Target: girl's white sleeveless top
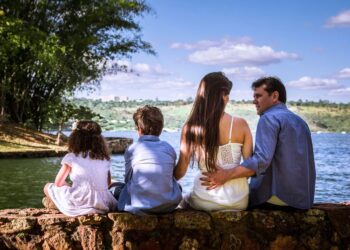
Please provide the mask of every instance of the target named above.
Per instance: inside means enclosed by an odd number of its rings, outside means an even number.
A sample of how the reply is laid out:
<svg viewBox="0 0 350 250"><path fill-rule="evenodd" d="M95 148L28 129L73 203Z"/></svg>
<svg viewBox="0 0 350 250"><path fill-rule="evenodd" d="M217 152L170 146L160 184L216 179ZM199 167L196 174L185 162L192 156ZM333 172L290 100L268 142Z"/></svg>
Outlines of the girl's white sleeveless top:
<svg viewBox="0 0 350 250"><path fill-rule="evenodd" d="M193 208L206 211L232 209L233 210L243 210L247 208L248 203L249 187L247 178L239 178L228 181L223 185L208 191L206 186L202 186L200 179L202 176L201 172L207 172L207 169L203 161L199 163L200 172L195 176L193 190L189 195L187 201ZM232 118L230 128L229 143L218 147L217 165L225 169L230 169L239 165L242 157L242 144L238 143L231 143L233 120L233 116Z"/></svg>

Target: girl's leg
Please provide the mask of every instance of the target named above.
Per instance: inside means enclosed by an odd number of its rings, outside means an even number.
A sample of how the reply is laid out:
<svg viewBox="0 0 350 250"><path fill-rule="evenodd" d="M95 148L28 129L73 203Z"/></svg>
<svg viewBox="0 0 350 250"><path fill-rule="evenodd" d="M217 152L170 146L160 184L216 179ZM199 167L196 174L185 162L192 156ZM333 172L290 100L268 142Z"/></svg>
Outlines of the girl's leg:
<svg viewBox="0 0 350 250"><path fill-rule="evenodd" d="M44 190L44 194L48 197L49 197L48 191L48 187L52 184L54 183L47 183L44 187L43 192Z"/></svg>
<svg viewBox="0 0 350 250"><path fill-rule="evenodd" d="M45 208L54 209L58 210L57 209L57 208L53 202L50 198L49 194L48 193L48 189L51 184L54 184L52 183L47 183L44 187L43 192L44 190L45 197L42 199L42 203Z"/></svg>

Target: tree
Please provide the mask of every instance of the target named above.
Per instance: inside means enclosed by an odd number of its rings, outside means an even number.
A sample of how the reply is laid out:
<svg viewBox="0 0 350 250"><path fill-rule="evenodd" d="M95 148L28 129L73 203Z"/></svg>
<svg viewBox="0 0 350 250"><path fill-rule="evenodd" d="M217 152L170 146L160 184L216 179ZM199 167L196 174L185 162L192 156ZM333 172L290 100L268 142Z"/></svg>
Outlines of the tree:
<svg viewBox="0 0 350 250"><path fill-rule="evenodd" d="M153 54L152 46L141 39L141 29L135 19L151 10L142 0L55 0L1 0L0 5L0 106L0 113L3 117L6 113L12 121L32 125L38 129L42 129L50 114L49 108L58 104L66 93L71 93L77 89L88 89L95 85L98 85L102 76L106 71L106 64L108 60L119 59L140 51Z"/></svg>
<svg viewBox="0 0 350 250"><path fill-rule="evenodd" d="M68 99L64 98L58 106L50 107L50 117L47 123L53 126L57 126L57 138L56 142L59 146L62 140L64 124L70 119L77 120L90 120L95 117L100 118L104 118L98 114L93 112L90 108L79 105L79 106L68 100Z"/></svg>

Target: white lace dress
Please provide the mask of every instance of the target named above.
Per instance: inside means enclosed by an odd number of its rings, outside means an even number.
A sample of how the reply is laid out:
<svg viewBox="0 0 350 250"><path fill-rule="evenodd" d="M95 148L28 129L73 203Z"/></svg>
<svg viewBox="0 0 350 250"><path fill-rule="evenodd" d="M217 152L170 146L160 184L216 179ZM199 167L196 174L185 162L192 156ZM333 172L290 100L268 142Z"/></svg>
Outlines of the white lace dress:
<svg viewBox="0 0 350 250"><path fill-rule="evenodd" d="M207 190L206 187L201 185L200 179L202 176L201 172L207 172L204 162L200 162L199 167L200 171L195 178L194 181L193 191L184 199L191 207L195 209L208 211L219 210L245 210L248 205L249 187L247 178L239 178L228 181L223 185L211 190ZM231 143L231 136L233 121L233 117L232 117L229 143L218 147L218 151L217 164L224 169L232 169L240 164L242 154L241 151L243 145L238 143Z"/></svg>
<svg viewBox="0 0 350 250"><path fill-rule="evenodd" d="M51 199L62 213L69 216L76 216L95 213L106 213L115 210L117 206L117 201L109 190L107 180L111 162L106 160L93 160L88 157L84 158L69 152L62 160L62 165L67 164L72 167L69 175L72 182L72 187L64 186L58 187L53 184L50 185L48 189L48 193Z"/></svg>

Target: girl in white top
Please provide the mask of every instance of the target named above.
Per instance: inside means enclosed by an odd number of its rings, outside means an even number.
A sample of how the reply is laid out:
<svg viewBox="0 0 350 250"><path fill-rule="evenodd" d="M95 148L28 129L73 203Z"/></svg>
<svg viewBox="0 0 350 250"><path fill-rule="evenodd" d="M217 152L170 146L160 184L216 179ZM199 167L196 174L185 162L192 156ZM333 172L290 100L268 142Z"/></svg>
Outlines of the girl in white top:
<svg viewBox="0 0 350 250"><path fill-rule="evenodd" d="M185 197L184 202L196 209L208 211L229 209L236 210L243 210L247 208L248 202L249 189L247 178L240 178L229 181L221 186L216 186L209 183L201 181L201 177L207 172L219 171L222 169L233 168L239 165L242 157L247 159L252 153L252 136L249 127L244 119L233 117L224 112L225 107L229 100L229 96L232 86L231 82L221 71L208 74L201 80L193 106L191 113L182 130L180 146L180 157L174 172L175 179L179 179L184 176L191 161L196 160L201 171L194 179L194 183L193 190Z"/></svg>
<svg viewBox="0 0 350 250"><path fill-rule="evenodd" d="M79 121L74 126L68 142L68 149L69 153L62 159L62 166L57 175L54 183L47 183L44 188L45 195L51 199L58 209L64 214L68 216L76 216L97 213L105 213L115 210L117 206L117 202L108 188L111 183L111 178L110 169L111 163L107 148L105 144L104 139L101 134L101 128L96 122L90 121ZM65 181L69 174L72 185L70 185Z"/></svg>

